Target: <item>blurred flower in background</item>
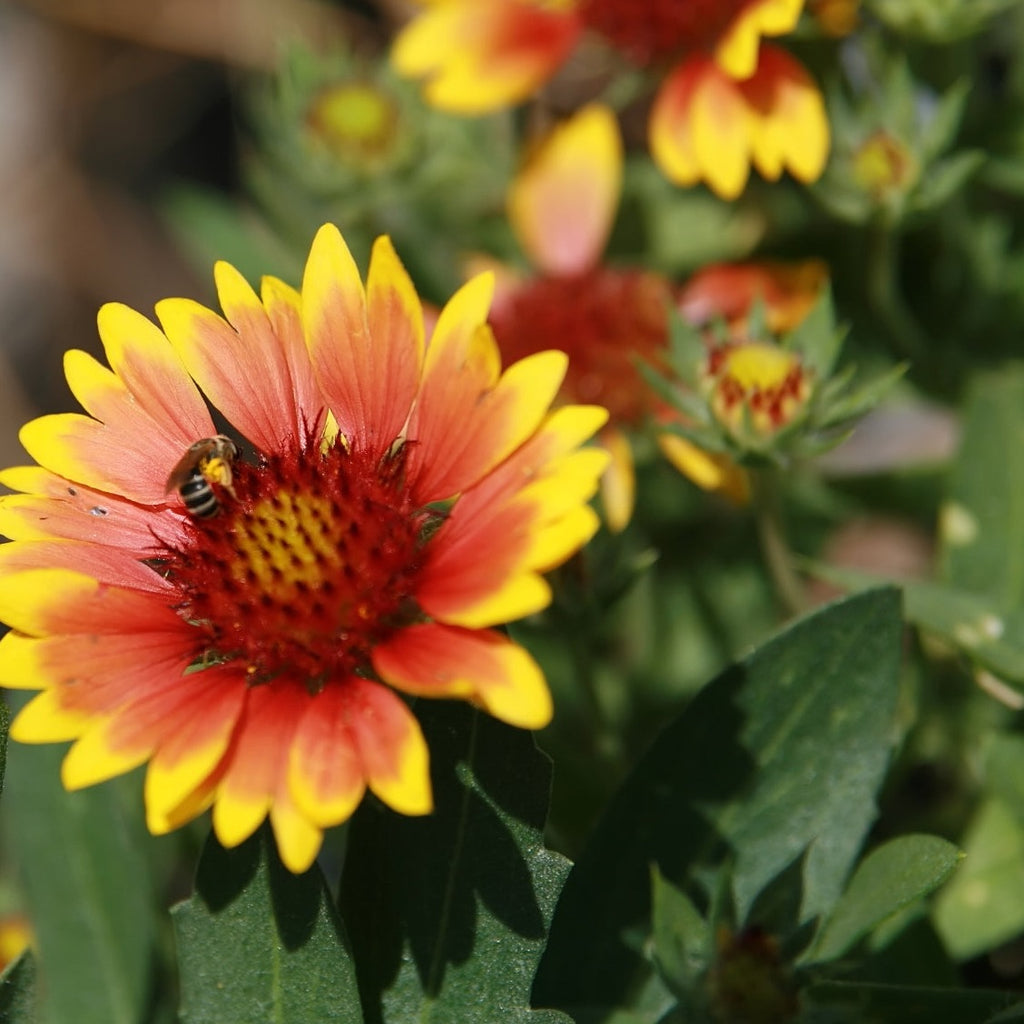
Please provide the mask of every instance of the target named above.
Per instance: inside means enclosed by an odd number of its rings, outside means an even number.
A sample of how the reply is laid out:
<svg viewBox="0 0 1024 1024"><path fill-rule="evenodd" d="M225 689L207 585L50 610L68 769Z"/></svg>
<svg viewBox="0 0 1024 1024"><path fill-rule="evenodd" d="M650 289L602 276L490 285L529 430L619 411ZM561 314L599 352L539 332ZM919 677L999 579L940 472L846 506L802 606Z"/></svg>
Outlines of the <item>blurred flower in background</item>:
<svg viewBox="0 0 1024 1024"><path fill-rule="evenodd" d="M683 186L704 182L723 198L736 198L744 189L752 164L766 179L777 180L785 169L804 182L814 181L822 172L829 150L829 129L821 94L804 68L784 51L761 40L791 32L800 16L804 0L705 0L683 3L673 0L564 0L554 4L537 0L437 0L415 18L396 41L391 58L401 74L427 80L424 89L428 101L445 110L473 115L526 100L564 64L585 32L591 32L636 67L662 75L649 120L649 145L655 161L670 180Z"/></svg>
<svg viewBox="0 0 1024 1024"><path fill-rule="evenodd" d="M224 257L255 279L269 264L290 277L298 276L311 235L325 220L345 225L346 239L357 259L364 262L374 238L387 233L399 249L410 254L410 267L424 293L439 300L457 285L458 256L482 236L502 234L502 198L513 166L515 145L507 116L458 120L428 107L412 85L396 77L386 62L354 51L343 42L318 51L306 44L288 46L275 73L250 79L241 89L244 145L240 170L248 204L240 205L235 195L197 186L180 185L165 204L168 220L202 266Z"/></svg>
<svg viewBox="0 0 1024 1024"><path fill-rule="evenodd" d="M8 914L0 917L0 972L11 963L31 944L33 936L28 920L21 914Z"/></svg>
<svg viewBox="0 0 1024 1024"><path fill-rule="evenodd" d="M505 359L511 362L550 346L568 353L569 366L561 394L566 402L596 403L608 409L610 419L599 438L612 457L600 485L606 521L612 531L621 531L631 519L635 500L635 474L632 438L669 412L641 375L641 363L664 368L673 288L665 277L647 270L605 264L601 258L619 202L622 177L622 145L615 116L609 108L594 103L554 128L535 144L509 192L509 214L514 232L538 272L525 277L506 267L497 267L498 285L490 320ZM728 490L733 478L696 451L684 471L703 488Z"/></svg>

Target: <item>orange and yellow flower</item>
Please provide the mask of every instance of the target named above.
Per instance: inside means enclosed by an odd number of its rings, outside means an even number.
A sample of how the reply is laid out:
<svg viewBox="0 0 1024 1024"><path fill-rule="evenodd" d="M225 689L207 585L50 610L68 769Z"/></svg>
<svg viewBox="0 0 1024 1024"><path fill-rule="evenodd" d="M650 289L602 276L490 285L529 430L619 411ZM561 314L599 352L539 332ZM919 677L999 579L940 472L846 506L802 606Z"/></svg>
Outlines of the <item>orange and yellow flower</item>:
<svg viewBox="0 0 1024 1024"><path fill-rule="evenodd" d="M606 521L614 532L626 527L635 503L635 476L630 434L652 421L673 416L642 378L640 363L663 367L673 295L670 283L659 274L635 268L614 268L601 264L601 256L618 206L622 176L622 144L615 116L608 107L594 103L551 131L535 147L509 190L509 217L522 247L538 271L526 278L500 267L491 323L505 359L522 359L551 344L567 352L570 362L561 393L564 402L598 403L609 411L609 420L599 439L612 457L600 484ZM733 493L734 476L714 456L694 449L683 471L702 487ZM671 443L687 443L673 434Z"/></svg>
<svg viewBox="0 0 1024 1024"><path fill-rule="evenodd" d="M724 320L731 336L741 337L747 333L747 318L757 302L762 303L765 325L775 335L786 334L801 323L818 300L828 280L828 267L821 260L806 260L792 263L765 261L711 264L696 272L680 290L678 307L685 320L700 327L718 319Z"/></svg>
<svg viewBox="0 0 1024 1024"><path fill-rule="evenodd" d="M805 183L818 179L829 150L829 130L821 94L804 68L784 51L761 40L791 32L800 16L805 0L433 0L399 35L391 56L396 69L406 76L425 79L425 95L430 103L455 113L483 113L526 99L557 72L586 31L596 34L638 66L667 69L654 102L649 125L650 152L664 173L675 183L689 186L704 180L722 198L736 198L744 189L752 164L768 180L777 180L785 169Z"/></svg>
<svg viewBox="0 0 1024 1024"><path fill-rule="evenodd" d="M588 503L606 463L604 452L580 447L605 421L604 409L575 405L549 410L567 370L564 354L542 351L501 371L497 346L485 323L494 283L489 274L471 279L444 307L427 343L420 300L388 239L376 240L365 285L338 230L326 225L313 242L300 293L270 277L257 295L232 266L218 263L215 276L223 316L187 299L168 299L156 306L161 327L123 305L106 305L97 320L110 369L81 351L67 353L67 382L87 414L46 415L25 425L21 440L38 465L6 470L0 480L20 493L0 499L0 529L15 541L0 549L0 615L13 629L0 643L0 684L40 690L12 724L12 737L23 742L73 741L61 773L69 789L90 785L148 762L145 796L148 825L157 834L175 828L212 806L214 831L227 847L242 842L269 816L283 861L293 872L307 869L319 851L323 829L348 819L368 788L398 812L421 815L432 809L427 748L405 696L461 698L518 727L541 728L553 713L547 685L535 661L494 627L546 607L552 595L541 574L571 555L598 527ZM193 518L167 486L168 476L190 445L217 432L203 394L244 441L227 475L198 459L191 482L213 492L217 514Z"/></svg>

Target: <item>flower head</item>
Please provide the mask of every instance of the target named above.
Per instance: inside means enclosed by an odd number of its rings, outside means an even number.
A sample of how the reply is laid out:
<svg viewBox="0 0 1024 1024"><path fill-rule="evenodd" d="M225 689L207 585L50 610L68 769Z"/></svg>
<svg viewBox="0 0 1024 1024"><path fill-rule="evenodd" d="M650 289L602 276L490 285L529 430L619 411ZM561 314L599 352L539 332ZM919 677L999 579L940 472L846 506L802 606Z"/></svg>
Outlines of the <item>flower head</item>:
<svg viewBox="0 0 1024 1024"><path fill-rule="evenodd" d="M801 323L818 300L828 280L827 266L819 260L806 260L795 263L762 261L711 264L696 272L682 289L679 296L678 308L687 321L698 326L704 326L718 319L724 320L731 334L741 336L747 334L747 320L756 303L761 302L766 326L775 334L785 333Z"/></svg>
<svg viewBox="0 0 1024 1024"><path fill-rule="evenodd" d="M435 0L398 36L392 58L400 74L425 79L427 101L457 113L481 113L523 100L537 90L566 61L583 33L589 30L636 65L667 70L653 107L649 128L651 152L664 173L675 183L688 185L703 181L724 198L734 198L743 190L752 163L767 179L777 179L786 168L801 181L814 181L822 171L830 142L821 94L801 66L779 49L762 44L762 37L783 35L795 28L804 0Z"/></svg>
<svg viewBox="0 0 1024 1024"><path fill-rule="evenodd" d="M540 573L564 560L597 529L588 501L605 464L603 452L578 447L603 423L604 410L574 405L548 411L567 367L561 352L540 352L503 371L486 319L493 284L487 274L470 281L446 304L426 345L420 300L386 237L375 243L365 287L339 231L326 225L313 241L300 294L268 277L258 297L228 264L217 264L216 283L226 319L188 299L167 299L156 307L162 330L123 305L102 308L98 324L110 369L80 351L66 356L68 383L88 414L43 416L24 427L21 440L39 465L5 471L2 482L22 493L0 501L0 526L15 542L2 548L0 615L13 629L0 643L0 682L41 692L18 714L11 735L26 742L74 741L61 770L68 788L89 785L148 762L145 793L148 825L167 832L212 806L214 830L224 845L239 844L269 815L284 863L299 872L315 859L324 828L347 819L368 789L400 813L421 814L431 809L427 748L403 695L462 698L519 727L541 727L551 718L551 701L543 676L528 654L492 627L546 607L551 594ZM212 498L213 515L189 515L167 478L191 447L186 480ZM240 452L194 443L217 434L200 389L243 439Z"/></svg>
<svg viewBox="0 0 1024 1024"><path fill-rule="evenodd" d="M661 365L668 339L667 324L673 296L666 278L644 270L603 266L600 259L618 204L622 173L622 146L615 117L608 108L594 103L551 131L535 146L509 192L510 219L521 244L538 270L525 279L507 271L499 275L498 292L490 320L505 359L521 359L550 345L558 345L570 358L561 393L562 401L600 404L609 411L609 421L600 438L612 458L602 480L602 498L609 527L618 531L630 520L634 499L633 453L626 435L643 426L656 410L656 397L640 376L639 362Z"/></svg>

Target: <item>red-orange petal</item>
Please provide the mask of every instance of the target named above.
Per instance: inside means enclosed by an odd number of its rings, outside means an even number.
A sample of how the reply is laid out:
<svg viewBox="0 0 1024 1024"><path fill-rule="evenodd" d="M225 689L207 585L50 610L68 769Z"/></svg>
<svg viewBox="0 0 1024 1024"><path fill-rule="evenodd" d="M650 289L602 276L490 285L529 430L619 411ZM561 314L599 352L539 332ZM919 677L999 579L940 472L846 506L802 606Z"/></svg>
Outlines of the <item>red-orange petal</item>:
<svg viewBox="0 0 1024 1024"><path fill-rule="evenodd" d="M169 509L156 510L124 500L117 496L74 483L39 466L13 467L0 472L0 485L26 493L0 496L0 534L21 541L55 538L86 541L128 551L140 558L152 556L156 547L156 537L169 544L177 543L182 537L183 516Z"/></svg>
<svg viewBox="0 0 1024 1024"><path fill-rule="evenodd" d="M18 571L49 568L64 569L85 574L103 583L140 591L146 591L167 596L172 599L175 592L163 577L137 559L133 552L103 547L90 542L67 540L38 540L0 546L0 580Z"/></svg>
<svg viewBox="0 0 1024 1024"><path fill-rule="evenodd" d="M38 568L11 573L0 588L0 620L19 631L34 636L74 633L105 635L116 635L148 630L163 631L183 622L165 602L152 594L109 585L82 574L59 568Z"/></svg>
<svg viewBox="0 0 1024 1024"><path fill-rule="evenodd" d="M333 681L312 700L300 720L292 741L288 769L289 789L296 804L311 822L324 827L341 823L349 818L361 800L366 786L365 774L348 722L354 710L349 697L349 682Z"/></svg>
<svg viewBox="0 0 1024 1024"><path fill-rule="evenodd" d="M195 683L199 688L193 709L161 735L147 770L145 786L145 801L148 819L165 817L194 797L217 767L225 753L245 702L247 689L245 680L238 672L214 666L200 673L192 673Z"/></svg>
<svg viewBox="0 0 1024 1024"><path fill-rule="evenodd" d="M535 431L543 419L563 379L569 362L563 352L539 352L512 365L499 378L500 356L490 328L482 324L468 336L442 333L440 321L431 346L420 399L409 425L409 437L417 443L410 453L410 481L419 503L445 499L473 485L510 454Z"/></svg>
<svg viewBox="0 0 1024 1024"><path fill-rule="evenodd" d="M126 306L116 303L108 303L101 308L97 317L98 328L110 366L127 388L137 406L157 423L159 434L188 439L208 436L211 423L208 411L196 386L166 338L148 318Z"/></svg>
<svg viewBox="0 0 1024 1024"><path fill-rule="evenodd" d="M150 758L160 746L168 742L181 750L187 743L207 744L213 735L223 752L235 720L241 709L244 681L238 674L211 669L212 676L201 673L179 674L166 685L140 693L120 707L107 719L96 718L96 722L69 751L62 766L62 780L69 789L82 788L121 774Z"/></svg>
<svg viewBox="0 0 1024 1024"><path fill-rule="evenodd" d="M551 697L541 671L525 650L498 633L488 630L470 630L433 623L411 626L399 632L390 640L374 650L374 667L387 682L409 693L427 697L457 697L471 699L502 720L523 728L541 728L550 722L552 711Z"/></svg>
<svg viewBox="0 0 1024 1024"><path fill-rule="evenodd" d="M345 685L350 714L348 723L368 784L376 796L400 813L414 815L429 813L433 806L428 763L429 759L427 747L418 723L408 708L394 692L376 683L352 677Z"/></svg>
<svg viewBox="0 0 1024 1024"><path fill-rule="evenodd" d="M302 291L306 336L315 375L342 433L353 446L364 446L383 455L398 435L408 415L418 384L423 334L422 317L413 288L388 239L378 239L371 259L369 296L364 289L354 261L337 227L326 225L317 232L306 266Z"/></svg>
<svg viewBox="0 0 1024 1024"><path fill-rule="evenodd" d="M236 846L251 835L267 815L279 786L285 783L291 740L303 714L312 698L301 684L288 680L279 681L247 689L246 706L237 724L231 746L225 756L223 776L218 784L213 813L213 827L220 842L229 848Z"/></svg>
<svg viewBox="0 0 1024 1024"><path fill-rule="evenodd" d="M275 451L317 423L319 408L302 406L295 382L313 376L305 346L297 350L296 341L302 342L301 322L296 309L294 318L278 316L276 326L259 298L235 267L221 261L214 266L217 291L226 319L190 299L167 299L157 304L157 314L165 332L187 368L214 405L244 436L265 452ZM297 330L299 339L278 336L277 326L293 335Z"/></svg>

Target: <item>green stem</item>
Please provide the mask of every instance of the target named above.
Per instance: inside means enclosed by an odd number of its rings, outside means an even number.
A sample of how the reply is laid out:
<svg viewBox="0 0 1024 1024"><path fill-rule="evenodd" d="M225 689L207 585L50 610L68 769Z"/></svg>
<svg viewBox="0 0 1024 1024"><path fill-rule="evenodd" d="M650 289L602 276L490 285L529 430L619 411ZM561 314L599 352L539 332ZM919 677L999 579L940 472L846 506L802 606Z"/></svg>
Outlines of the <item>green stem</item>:
<svg viewBox="0 0 1024 1024"><path fill-rule="evenodd" d="M778 599L788 617L806 611L808 603L802 582L794 568L792 552L787 541L783 521L781 497L779 492L777 471L771 467L752 471L752 502L761 550Z"/></svg>
<svg viewBox="0 0 1024 1024"><path fill-rule="evenodd" d="M881 320L900 355L919 361L928 350L927 339L923 330L903 300L897 285L899 254L899 235L887 223L878 223L872 229L866 281L869 300L876 314Z"/></svg>

